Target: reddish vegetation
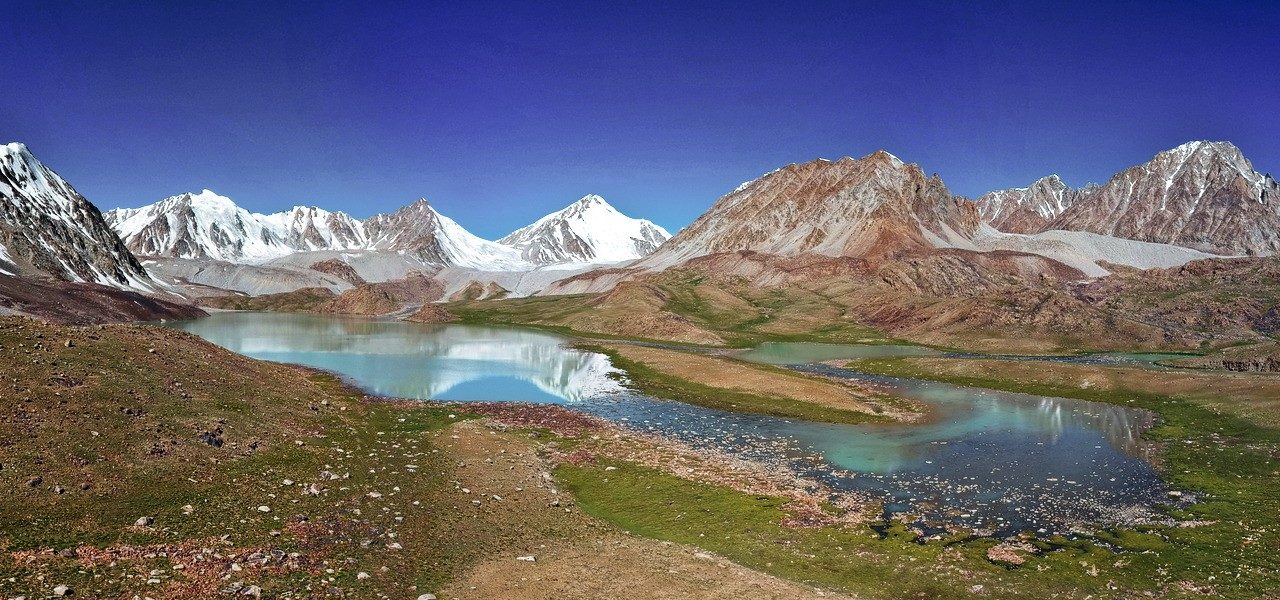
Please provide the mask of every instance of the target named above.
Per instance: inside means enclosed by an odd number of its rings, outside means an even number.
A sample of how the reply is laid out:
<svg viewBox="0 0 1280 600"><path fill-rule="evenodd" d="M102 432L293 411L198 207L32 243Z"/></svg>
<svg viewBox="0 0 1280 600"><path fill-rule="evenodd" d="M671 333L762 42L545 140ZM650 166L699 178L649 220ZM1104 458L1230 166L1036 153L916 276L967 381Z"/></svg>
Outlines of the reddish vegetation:
<svg viewBox="0 0 1280 600"><path fill-rule="evenodd" d="M444 306L438 304L430 303L424 305L414 313L403 320L421 323L443 323L455 321L457 317L447 310Z"/></svg>
<svg viewBox="0 0 1280 600"><path fill-rule="evenodd" d="M450 404L457 407L459 411L487 416L510 426L544 428L561 435L574 436L584 432L598 431L608 426L604 420L558 406L521 404L502 402Z"/></svg>
<svg viewBox="0 0 1280 600"><path fill-rule="evenodd" d="M0 314L6 309L52 322L74 324L189 319L205 315L204 311L194 306L91 283L75 283L51 280L22 279L0 274Z"/></svg>

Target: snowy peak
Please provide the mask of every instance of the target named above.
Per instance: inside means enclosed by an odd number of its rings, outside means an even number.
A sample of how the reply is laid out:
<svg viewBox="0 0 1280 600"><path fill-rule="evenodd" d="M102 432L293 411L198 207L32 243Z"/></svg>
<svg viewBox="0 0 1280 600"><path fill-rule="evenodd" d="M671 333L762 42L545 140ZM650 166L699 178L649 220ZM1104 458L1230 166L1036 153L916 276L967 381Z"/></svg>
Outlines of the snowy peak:
<svg viewBox="0 0 1280 600"><path fill-rule="evenodd" d="M0 147L0 272L15 275L27 274L48 276L69 281L93 282L120 288L151 291L156 289L156 284L108 226L99 210L54 172L46 167L22 143L8 143Z"/></svg>
<svg viewBox="0 0 1280 600"><path fill-rule="evenodd" d="M598 195L591 194L583 197L563 209L545 216L530 225L520 229L501 239L499 243L514 248L524 260L539 265L599 263L611 263L638 259L651 253L671 236L666 230L648 220L631 218L623 214Z"/></svg>
<svg viewBox="0 0 1280 600"><path fill-rule="evenodd" d="M238 206L230 199L207 189L197 193L186 193L166 198L154 204L135 209L117 209L107 213L107 220L134 253L139 255L221 260L233 262L260 263L294 251L284 242L288 234L281 226L280 219L252 213Z"/></svg>

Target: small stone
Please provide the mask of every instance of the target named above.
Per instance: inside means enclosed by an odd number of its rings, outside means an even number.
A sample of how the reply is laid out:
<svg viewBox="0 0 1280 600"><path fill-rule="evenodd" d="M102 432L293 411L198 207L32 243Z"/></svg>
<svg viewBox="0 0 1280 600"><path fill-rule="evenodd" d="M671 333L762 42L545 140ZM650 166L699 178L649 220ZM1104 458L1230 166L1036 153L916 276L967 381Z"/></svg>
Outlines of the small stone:
<svg viewBox="0 0 1280 600"><path fill-rule="evenodd" d="M258 512L267 513L271 512L271 508L265 505L261 505L257 507Z"/></svg>
<svg viewBox="0 0 1280 600"><path fill-rule="evenodd" d="M181 509L184 515L190 515L194 513L195 509L194 505L186 504Z"/></svg>
<svg viewBox="0 0 1280 600"><path fill-rule="evenodd" d="M38 476L29 478L26 482L27 487L36 487L40 485L43 481L42 477Z"/></svg>
<svg viewBox="0 0 1280 600"><path fill-rule="evenodd" d="M53 588L52 593L53 597L66 597L74 595L74 589L69 586L65 585L58 585Z"/></svg>
<svg viewBox="0 0 1280 600"><path fill-rule="evenodd" d="M283 486L290 486L294 485L294 481L290 479L285 479L281 482Z"/></svg>
<svg viewBox="0 0 1280 600"><path fill-rule="evenodd" d="M360 580L364 580L368 579L372 576L366 572L361 571L357 575L357 579Z"/></svg>
<svg viewBox="0 0 1280 600"><path fill-rule="evenodd" d="M530 562L535 562L536 560L533 555L527 555L523 556L517 556L517 560L521 561Z"/></svg>
<svg viewBox="0 0 1280 600"><path fill-rule="evenodd" d="M437 595L430 593L426 593L418 596L416 600L437 600Z"/></svg>
<svg viewBox="0 0 1280 600"><path fill-rule="evenodd" d="M251 585L243 589L241 595L260 598L262 594L262 591L260 587L255 585Z"/></svg>
<svg viewBox="0 0 1280 600"><path fill-rule="evenodd" d="M148 516L144 516L139 518L135 521L134 525L138 527L146 527L151 525L154 521L153 517Z"/></svg>

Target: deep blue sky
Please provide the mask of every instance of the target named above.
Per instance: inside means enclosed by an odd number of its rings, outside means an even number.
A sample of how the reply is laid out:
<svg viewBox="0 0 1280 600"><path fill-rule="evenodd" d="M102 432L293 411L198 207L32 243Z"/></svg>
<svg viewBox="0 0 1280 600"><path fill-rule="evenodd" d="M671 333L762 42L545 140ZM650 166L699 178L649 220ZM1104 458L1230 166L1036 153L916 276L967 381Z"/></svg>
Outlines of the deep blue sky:
<svg viewBox="0 0 1280 600"><path fill-rule="evenodd" d="M188 190L211 188L256 211L274 211L305 202L361 215L390 210L422 196L481 236L497 237L587 193L600 193L621 209L678 230L739 183L790 162L866 154L882 147L941 176L955 193L974 195L1057 172L1073 186L1095 181L1190 139L1231 139L1265 172L1280 168L1280 3L1029 3L812 3L787 7L777 2L582 4L512 8L500 3L411 3L155 2L148 9L127 3L11 1L0 9L0 141L22 141L100 207L135 206Z"/></svg>

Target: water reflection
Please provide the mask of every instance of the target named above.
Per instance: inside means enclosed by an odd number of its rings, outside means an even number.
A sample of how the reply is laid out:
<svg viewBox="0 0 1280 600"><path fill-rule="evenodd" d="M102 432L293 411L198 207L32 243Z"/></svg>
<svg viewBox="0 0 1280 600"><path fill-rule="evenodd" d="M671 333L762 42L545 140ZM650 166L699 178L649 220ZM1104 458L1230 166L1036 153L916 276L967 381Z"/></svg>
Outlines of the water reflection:
<svg viewBox="0 0 1280 600"><path fill-rule="evenodd" d="M564 348L562 338L533 331L464 325L422 325L365 319L271 313L218 313L207 318L173 324L233 351L260 359L301 364L329 370L344 375L374 393L409 398L465 401L492 400L548 402L579 402L622 389L609 375L616 372L604 355Z"/></svg>
<svg viewBox="0 0 1280 600"><path fill-rule="evenodd" d="M697 447L717 450L774 465L820 481L841 492L882 501L890 512L910 512L934 521L984 528L1003 533L1026 529L1065 530L1071 522L1117 522L1152 513L1150 507L1164 496L1164 487L1148 460L1153 452L1140 436L1153 425L1153 414L1121 406L963 387L935 382L874 376L818 364L791 368L829 376L861 380L931 407L930 419L918 424L833 425L718 411L626 392L609 375L616 372L605 356L566 348L559 336L517 329L455 325L428 326L399 322L289 314L225 313L177 325L234 351L269 360L298 363L335 371L374 393L420 399L574 403L576 409L609 419L632 429L666 435ZM936 351L908 346L805 345L763 345L752 357L763 362L790 364L863 356L929 355Z"/></svg>

